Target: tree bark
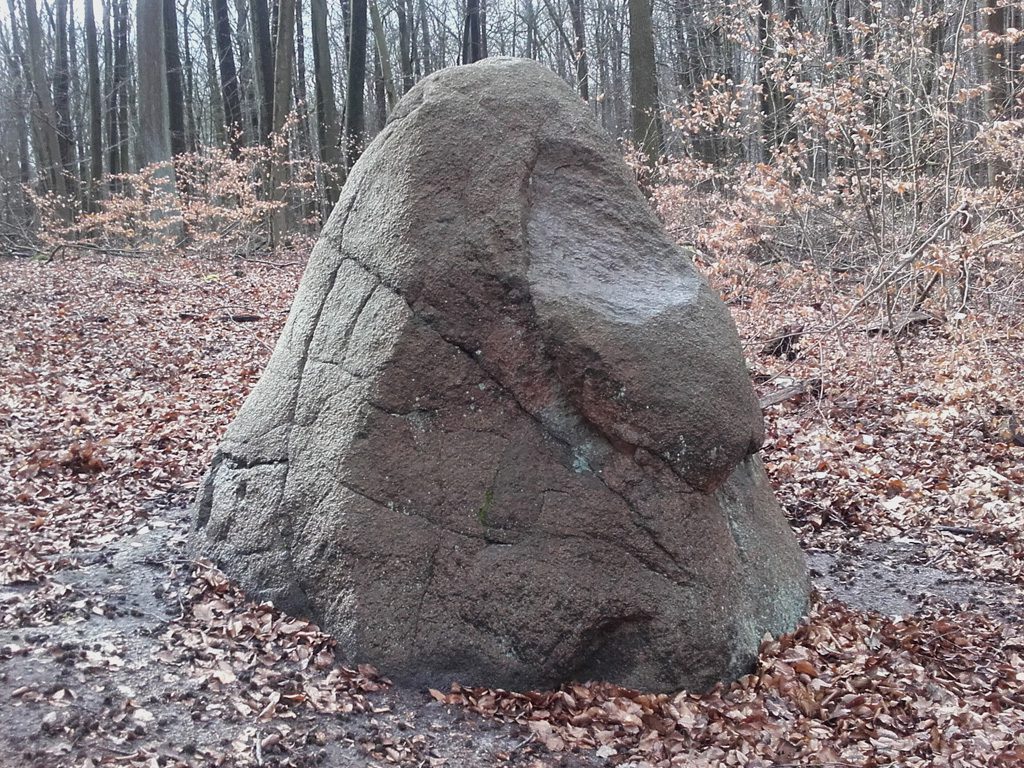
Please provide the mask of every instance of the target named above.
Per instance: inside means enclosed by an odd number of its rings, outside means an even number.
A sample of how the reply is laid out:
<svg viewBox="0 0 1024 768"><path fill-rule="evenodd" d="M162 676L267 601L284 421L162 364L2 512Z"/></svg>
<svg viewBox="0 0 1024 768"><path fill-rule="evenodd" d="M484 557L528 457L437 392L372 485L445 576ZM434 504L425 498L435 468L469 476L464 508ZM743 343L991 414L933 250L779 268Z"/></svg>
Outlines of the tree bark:
<svg viewBox="0 0 1024 768"><path fill-rule="evenodd" d="M397 101L397 96L393 74L383 26L377 5L375 0L369 0L369 10L376 49L379 57L381 74L386 96L388 114L393 109Z"/></svg>
<svg viewBox="0 0 1024 768"><path fill-rule="evenodd" d="M275 53L273 107L273 128L275 149L281 147L283 156L275 155L271 162L271 183L272 199L279 205L271 216L272 238L275 245L279 245L288 226L288 218L285 203L285 188L288 178L288 149L285 127L291 109L292 73L295 62L294 36L295 32L295 0L279 0L277 32L275 38Z"/></svg>
<svg viewBox="0 0 1024 768"><path fill-rule="evenodd" d="M405 5L409 29L410 60L413 74L414 82L420 78L423 73L418 42L418 26L416 16L416 11L413 0L399 0L399 2Z"/></svg>
<svg viewBox="0 0 1024 768"><path fill-rule="evenodd" d="M182 14L183 26L186 32L182 39L183 43L182 47L183 61L186 146L189 151L195 151L198 145L197 138L197 128L195 108L195 97L196 93L194 60L192 54L191 35L187 33L192 27L191 0L182 0Z"/></svg>
<svg viewBox="0 0 1024 768"><path fill-rule="evenodd" d="M68 23L68 0L56 0L54 8L56 25L53 81L54 109L57 121L57 130L61 169L69 198L77 198L78 182L78 167L72 123L71 106Z"/></svg>
<svg viewBox="0 0 1024 768"><path fill-rule="evenodd" d="M487 11L488 5L486 0L479 0L480 49L480 58L488 58L488 38Z"/></svg>
<svg viewBox="0 0 1024 768"><path fill-rule="evenodd" d="M338 118L331 66L331 56L327 26L327 11L326 0L311 0L311 22L314 74L317 137L320 158L325 167L325 192L329 209L337 201L340 190L338 182L338 145L339 139Z"/></svg>
<svg viewBox="0 0 1024 768"><path fill-rule="evenodd" d="M250 26L252 34L252 47L260 120L260 137L263 144L268 144L273 125L274 62L270 32L269 12L266 0L250 0Z"/></svg>
<svg viewBox="0 0 1024 768"><path fill-rule="evenodd" d="M238 75L244 125L247 144L255 143L260 134L259 125L260 118L258 100L256 92L254 61L251 49L252 34L250 26L251 18L248 8L248 0L235 0L237 23L235 31L235 40L238 51Z"/></svg>
<svg viewBox="0 0 1024 768"><path fill-rule="evenodd" d="M163 0L136 0L137 65L140 129L141 159L144 164L163 163L171 157L167 86Z"/></svg>
<svg viewBox="0 0 1024 768"><path fill-rule="evenodd" d="M383 70L381 64L381 57L379 49L374 45L373 64L372 91L373 95L372 104L374 120L371 130L380 131L386 123L388 106Z"/></svg>
<svg viewBox="0 0 1024 768"><path fill-rule="evenodd" d="M408 15L407 10L406 0L398 0L395 6L399 30L399 43L400 65L402 76L402 93L406 92L414 85L413 64L411 54L411 20Z"/></svg>
<svg viewBox="0 0 1024 768"><path fill-rule="evenodd" d="M422 49L423 75L429 74L433 71L432 52L429 25L428 9L426 4L426 0L419 0L419 9L422 39Z"/></svg>
<svg viewBox="0 0 1024 768"><path fill-rule="evenodd" d="M136 5L138 102L140 161L145 166L158 166L154 173L156 188L162 197L153 208L153 218L158 221L166 219L172 214L175 189L175 178L171 145L165 44L164 13L163 0L138 0Z"/></svg>
<svg viewBox="0 0 1024 768"><path fill-rule="evenodd" d="M294 26L295 48L295 79L293 104L299 118L301 142L306 145L305 156L313 158L318 156L319 139L316 128L311 122L307 83L305 28L303 22L304 13L301 0L295 0L295 22ZM322 199L322 195L316 194L308 196L300 194L303 219L318 216L324 211L319 204L314 207L314 198Z"/></svg>
<svg viewBox="0 0 1024 768"><path fill-rule="evenodd" d="M589 71L586 47L586 30L583 0L569 0L570 11L574 30L574 53L577 81L580 97L585 101L589 101Z"/></svg>
<svg viewBox="0 0 1024 768"><path fill-rule="evenodd" d="M89 184L85 198L86 210L95 210L97 200L102 196L103 156L102 115L103 110L100 77L98 39L93 2L85 2L85 36L87 67L87 88L89 108Z"/></svg>
<svg viewBox="0 0 1024 768"><path fill-rule="evenodd" d="M772 37L772 19L773 5L772 0L759 0L759 10L757 19L759 50L758 68L759 96L762 147L765 158L770 159L777 145L776 92L772 79L771 66L774 49Z"/></svg>
<svg viewBox="0 0 1024 768"><path fill-rule="evenodd" d="M39 166L38 171L39 181L44 191L52 192L63 198L68 193L61 164L60 142L57 129L58 123L46 73L42 42L42 30L34 0L25 0L25 9L29 67L32 95L32 109L31 118ZM68 212L62 203L59 210L64 217Z"/></svg>
<svg viewBox="0 0 1024 768"><path fill-rule="evenodd" d="M85 89L83 85L83 70L79 57L80 42L76 22L73 1L69 4L68 23L68 51L70 83L71 140L75 166L74 179L76 186L76 196L81 207L89 180L88 154L86 144L88 133L85 98Z"/></svg>
<svg viewBox="0 0 1024 768"><path fill-rule="evenodd" d="M629 43L631 68L632 112L633 138L649 165L653 166L661 157L663 150L663 140L657 84L651 5L649 0L628 0L630 37Z"/></svg>
<svg viewBox="0 0 1024 768"><path fill-rule="evenodd" d="M525 26L526 37L524 47L524 58L530 59L535 58L536 52L536 16L533 3L533 0L525 0L523 14Z"/></svg>
<svg viewBox="0 0 1024 768"><path fill-rule="evenodd" d="M984 47L985 76L988 87L986 102L987 118L991 120L1001 120L1005 110L1007 98L1005 47L1006 23L1006 7L999 4L998 0L986 0L985 6L984 25L988 38Z"/></svg>
<svg viewBox="0 0 1024 768"><path fill-rule="evenodd" d="M232 33L228 11L227 0L213 0L216 31L216 38L221 92L223 96L226 130L232 157L238 157L243 136L243 129L237 70L235 66L232 43Z"/></svg>
<svg viewBox="0 0 1024 768"><path fill-rule="evenodd" d="M167 85L169 134L172 156L176 156L187 151L185 124L184 91L182 81L182 71L179 47L177 13L175 0L162 0L163 13L165 62Z"/></svg>
<svg viewBox="0 0 1024 768"><path fill-rule="evenodd" d="M18 108L16 116L16 128L18 136L19 168L19 181L26 186L31 182L31 162L29 150L30 118L25 96L30 89L27 80L28 65L25 60L25 52L21 42L13 0L8 0L11 21L11 49L7 51L10 70L14 83L14 100Z"/></svg>
<svg viewBox="0 0 1024 768"><path fill-rule="evenodd" d="M985 30L988 35L983 51L985 75L988 87L985 101L986 119L992 121L1003 120L1007 101L1006 64L1005 57L1006 15L1006 7L999 4L998 0L986 0L984 22ZM988 184L993 185L999 183L1007 168L1006 162L1000 158L991 158L987 165Z"/></svg>
<svg viewBox="0 0 1024 768"><path fill-rule="evenodd" d="M345 154L346 170L352 167L362 150L365 137L365 100L367 25L367 0L351 0L351 21L349 37L348 84L345 115Z"/></svg>
<svg viewBox="0 0 1024 768"><path fill-rule="evenodd" d="M471 64L483 58L483 50L481 34L480 0L466 0L467 4L465 14L463 32L461 64Z"/></svg>
<svg viewBox="0 0 1024 768"><path fill-rule="evenodd" d="M114 49L114 85L116 96L117 141L114 148L118 155L118 173L126 174L131 171L129 108L130 97L129 90L129 60L128 51L129 29L128 0L111 0L116 4Z"/></svg>
<svg viewBox="0 0 1024 768"><path fill-rule="evenodd" d="M225 132L226 122L223 90L219 87L219 78L217 66L217 57L213 47L216 39L215 22L213 17L212 0L203 0L203 32L202 37L205 53L206 78L209 95L210 115L212 134L217 145L223 145L226 140Z"/></svg>
<svg viewBox="0 0 1024 768"><path fill-rule="evenodd" d="M104 107L107 123L107 141L106 145L107 161L107 171L110 175L109 188L112 192L116 189L117 181L113 178L119 171L117 104L117 92L115 84L115 47L113 29L116 25L115 0L104 0L103 42L104 50Z"/></svg>

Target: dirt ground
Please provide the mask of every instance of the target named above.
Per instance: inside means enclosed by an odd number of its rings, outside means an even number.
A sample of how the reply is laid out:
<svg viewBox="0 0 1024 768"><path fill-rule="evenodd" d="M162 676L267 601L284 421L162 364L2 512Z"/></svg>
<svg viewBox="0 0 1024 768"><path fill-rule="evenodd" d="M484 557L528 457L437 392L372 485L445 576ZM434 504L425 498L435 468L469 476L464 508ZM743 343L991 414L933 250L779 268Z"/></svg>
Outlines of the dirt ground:
<svg viewBox="0 0 1024 768"><path fill-rule="evenodd" d="M283 734L280 722L257 723L231 707L230 694L167 654L193 605L189 592L192 563L185 552L188 525L187 498L171 495L151 505L146 522L129 535L97 550L73 554L76 565L57 571L47 585L0 587L3 624L0 634L0 722L0 764L7 766L81 766L105 764L200 765L234 764L314 766L416 765L431 766L594 766L607 764L592 751L550 753L522 723L508 723L440 703L427 692L394 687L356 695L362 705L349 712L321 712L297 707ZM807 553L815 587L857 609L896 616L941 603L988 612L1009 622L1024 615L1024 591L929 566L920 544L905 539L885 545L869 541L840 555L818 550Z"/></svg>
<svg viewBox="0 0 1024 768"><path fill-rule="evenodd" d="M208 764L249 758L254 765L281 765L274 748L283 740L277 724L255 728L229 706L225 692L213 690L204 680L181 674L183 667L160 659L185 613L191 564L185 552L187 514L177 497L154 506L147 523L132 534L105 547L76 557L79 566L60 570L45 587L3 587L0 591L5 623L0 633L0 680L5 694L0 700L0 765L13 766L87 765L92 763L147 760L156 765ZM287 723L299 742L289 738L287 765L363 766L373 762L436 765L530 765L539 750L524 727L512 727L439 704L425 692L390 688L367 695L367 711L329 714L303 710ZM571 758L553 764L573 765Z"/></svg>

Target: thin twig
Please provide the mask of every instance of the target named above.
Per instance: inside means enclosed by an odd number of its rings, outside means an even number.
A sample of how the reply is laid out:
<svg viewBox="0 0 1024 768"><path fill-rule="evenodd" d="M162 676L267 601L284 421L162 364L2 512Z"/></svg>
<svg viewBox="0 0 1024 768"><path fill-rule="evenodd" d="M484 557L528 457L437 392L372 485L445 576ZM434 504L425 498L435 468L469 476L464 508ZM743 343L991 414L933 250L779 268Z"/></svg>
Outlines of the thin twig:
<svg viewBox="0 0 1024 768"><path fill-rule="evenodd" d="M835 323L830 327L818 333L825 334L833 332L846 322L850 317L868 301L888 286L893 279L908 266L914 262L924 251L930 245L936 240L955 218L964 212L964 206L960 206L954 210L920 243L908 254L894 266L882 280L869 290Z"/></svg>

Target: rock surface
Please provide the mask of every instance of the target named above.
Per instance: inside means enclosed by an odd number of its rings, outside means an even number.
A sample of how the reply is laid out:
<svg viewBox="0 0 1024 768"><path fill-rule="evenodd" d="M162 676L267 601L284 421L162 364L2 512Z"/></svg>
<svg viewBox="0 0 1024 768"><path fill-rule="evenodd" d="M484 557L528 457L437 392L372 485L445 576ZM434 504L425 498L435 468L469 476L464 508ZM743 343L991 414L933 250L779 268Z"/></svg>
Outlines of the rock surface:
<svg viewBox="0 0 1024 768"><path fill-rule="evenodd" d="M268 369L228 430L195 503L193 544L252 592L321 621L351 660L373 662L396 681L445 687L450 681L525 689L573 679L603 679L642 689L702 688L750 669L762 634L789 631L806 608L807 584L803 556L770 490L758 456L763 423L729 313L654 218L616 150L577 98L555 75L532 61L491 59L431 75L410 91L354 169L315 250Z"/></svg>

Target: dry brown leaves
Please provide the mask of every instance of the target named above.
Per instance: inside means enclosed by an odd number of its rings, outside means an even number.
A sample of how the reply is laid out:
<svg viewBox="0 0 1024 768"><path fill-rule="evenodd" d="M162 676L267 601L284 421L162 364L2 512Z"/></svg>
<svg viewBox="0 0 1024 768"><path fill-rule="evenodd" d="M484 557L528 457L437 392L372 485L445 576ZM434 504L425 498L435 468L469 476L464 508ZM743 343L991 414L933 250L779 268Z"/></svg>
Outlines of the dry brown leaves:
<svg viewBox="0 0 1024 768"><path fill-rule="evenodd" d="M206 754L208 758L237 763L261 763L264 756L285 754L298 742L304 743L310 733L306 724L296 722L304 712L342 715L383 713L368 701L366 694L383 690L389 683L367 664L353 669L335 663L334 640L311 623L276 611L270 603L254 603L209 563L200 563L182 605L182 614L162 636L162 648L154 659L191 684L182 687L181 698L192 710L195 723L223 719L252 724L242 729L227 754Z"/></svg>
<svg viewBox="0 0 1024 768"><path fill-rule="evenodd" d="M4 622L27 627L70 611L105 610L45 576L78 550L98 546L139 524L152 498L193 487L222 426L230 419L267 359L299 273L253 267L240 277L222 263L199 264L169 258L149 263L78 258L47 265L0 262L0 362L5 372L0 389L0 582L35 581L38 587ZM991 426L994 414L1023 414L1024 330L1021 319L976 314L917 330L898 342L860 332L856 324L831 334L814 335L843 315L854 302L809 270L722 260L710 271L737 318L762 396L795 380L820 379L821 391L768 408L765 458L779 497L806 546L840 550L862 540L901 538L922 543L931 566L1024 585L1024 451ZM431 695L442 703L528 726L531 740L555 752L579 751L612 765L1016 766L1024 764L1024 639L1018 626L940 603L910 618L886 618L818 600L808 621L792 636L766 641L754 674L703 695L653 695L602 684L572 685L555 692L523 693L457 687ZM302 726L304 713L374 715L366 695L385 684L372 669L336 666L332 640L315 627L248 601L216 571L203 566L182 602L182 614L166 631L156 662L187 682L181 694L198 717L246 723L226 754L194 754L193 764L246 764L287 754L292 745L317 735ZM770 329L795 323L808 329L793 362L758 353ZM367 741L368 758L395 763L427 763L412 741L388 737ZM118 656L100 650L81 662L101 667ZM126 723L146 717L128 705ZM260 316L255 323L230 320L241 314Z"/></svg>
<svg viewBox="0 0 1024 768"><path fill-rule="evenodd" d="M0 583L36 581L78 549L93 548L110 541L144 517L146 501L194 483L220 431L257 378L285 316L300 271L247 266L245 273L226 263L163 258L149 262L83 256L50 263L0 262L0 446ZM253 310L263 321L243 325L230 320L230 313Z"/></svg>
<svg viewBox="0 0 1024 768"><path fill-rule="evenodd" d="M448 704L459 704L485 715L528 724L536 738L552 750L593 749L613 765L690 766L850 765L861 766L1011 766L1024 762L1024 636L1018 630L977 615L958 615L954 620L936 613L896 620L858 614L837 603L816 604L809 620L794 634L764 643L756 673L705 694L644 694L601 683L566 686L555 692L521 694L456 686L447 694L432 690L433 697Z"/></svg>
<svg viewBox="0 0 1024 768"><path fill-rule="evenodd" d="M860 539L890 540L900 537L925 544L929 565L1024 585L1024 450L999 430L1000 414L1024 414L1024 321L1021 316L994 316L981 311L914 329L895 340L863 332L872 323L860 315L836 332L815 334L813 329L828 329L849 310L855 298L839 293L814 271L781 265L757 267L725 261L717 265L716 277L748 343L748 357L763 394L792 380L821 380L821 395L774 406L766 411L765 463L780 500L801 534L805 546L840 550L852 535ZM807 328L795 362L757 353L759 335L788 323Z"/></svg>

